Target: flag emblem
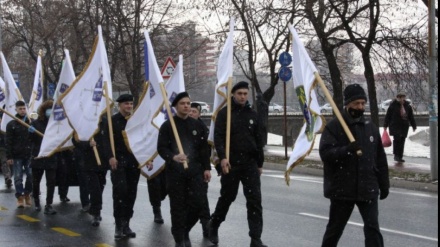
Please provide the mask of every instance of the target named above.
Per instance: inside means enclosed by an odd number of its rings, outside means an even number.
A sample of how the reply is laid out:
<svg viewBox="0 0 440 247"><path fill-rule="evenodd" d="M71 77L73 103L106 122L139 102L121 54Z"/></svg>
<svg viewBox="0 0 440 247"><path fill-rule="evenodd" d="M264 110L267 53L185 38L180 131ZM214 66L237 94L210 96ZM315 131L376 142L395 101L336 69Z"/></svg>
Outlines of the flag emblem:
<svg viewBox="0 0 440 247"><path fill-rule="evenodd" d="M101 102L101 101L103 94L103 78L102 69L101 67L99 71L100 75L100 76L96 84L95 85L94 93L93 94L93 98L92 100L96 102Z"/></svg>

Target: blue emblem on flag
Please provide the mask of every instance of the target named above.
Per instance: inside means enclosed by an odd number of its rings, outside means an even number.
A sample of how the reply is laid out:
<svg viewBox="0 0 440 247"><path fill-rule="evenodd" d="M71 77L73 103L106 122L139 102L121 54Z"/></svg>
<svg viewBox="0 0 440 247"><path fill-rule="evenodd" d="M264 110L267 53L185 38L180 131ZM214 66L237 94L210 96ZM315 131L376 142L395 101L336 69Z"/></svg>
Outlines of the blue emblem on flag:
<svg viewBox="0 0 440 247"><path fill-rule="evenodd" d="M39 81L37 90L37 94L36 99L37 101L41 99L42 95L42 91L43 91L41 84L41 81Z"/></svg>
<svg viewBox="0 0 440 247"><path fill-rule="evenodd" d="M100 76L96 84L94 89L93 96L92 100L96 102L100 102L102 98L103 94L103 78L102 71L100 68Z"/></svg>
<svg viewBox="0 0 440 247"><path fill-rule="evenodd" d="M4 100L5 99L5 95L2 89L0 87L0 102Z"/></svg>
<svg viewBox="0 0 440 247"><path fill-rule="evenodd" d="M61 121L65 119L66 117L64 113L64 110L61 105L55 104L53 113L54 117L54 120L57 121Z"/></svg>
<svg viewBox="0 0 440 247"><path fill-rule="evenodd" d="M155 92L154 88L150 82L150 99L154 97L156 93Z"/></svg>
<svg viewBox="0 0 440 247"><path fill-rule="evenodd" d="M162 110L162 112L165 116L165 120L169 120L169 116L166 108L165 105ZM169 101L170 103L173 102L177 95L177 93L173 92L169 98ZM174 108L171 107L171 111L173 115L176 113Z"/></svg>
<svg viewBox="0 0 440 247"><path fill-rule="evenodd" d="M60 87L60 88L59 92L62 93L64 93L69 87L69 86L63 83L62 83Z"/></svg>

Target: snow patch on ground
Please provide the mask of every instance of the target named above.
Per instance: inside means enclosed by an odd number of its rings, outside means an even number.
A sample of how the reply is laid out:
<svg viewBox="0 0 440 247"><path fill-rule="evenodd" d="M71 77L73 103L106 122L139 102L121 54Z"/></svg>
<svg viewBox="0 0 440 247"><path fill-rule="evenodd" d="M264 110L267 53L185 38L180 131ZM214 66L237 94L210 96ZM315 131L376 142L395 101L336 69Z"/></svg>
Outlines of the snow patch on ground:
<svg viewBox="0 0 440 247"><path fill-rule="evenodd" d="M416 131L417 132L413 132L411 128L410 128L407 140L406 141L404 154L405 156L414 157L430 158L430 150L429 143L430 145L429 134L429 127L418 127ZM282 136L269 133L268 136L268 145L281 146L283 145L283 138ZM317 135L313 149L318 150L321 135ZM393 154L393 146L384 149L387 154ZM380 128L380 133L383 134L383 128Z"/></svg>

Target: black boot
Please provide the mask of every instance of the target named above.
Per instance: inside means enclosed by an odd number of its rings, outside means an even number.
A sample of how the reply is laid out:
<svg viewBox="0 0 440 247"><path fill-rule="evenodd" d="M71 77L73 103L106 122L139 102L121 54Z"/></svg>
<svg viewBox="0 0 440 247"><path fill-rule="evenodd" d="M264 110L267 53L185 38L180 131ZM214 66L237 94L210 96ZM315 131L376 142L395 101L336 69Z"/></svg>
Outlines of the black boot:
<svg viewBox="0 0 440 247"><path fill-rule="evenodd" d="M123 232L123 219L119 218L116 218L115 221L115 231L114 238L117 240L124 238L125 236Z"/></svg>
<svg viewBox="0 0 440 247"><path fill-rule="evenodd" d="M190 241L189 237L189 233L186 233L184 239L184 241L185 247L192 247L191 241Z"/></svg>
<svg viewBox="0 0 440 247"><path fill-rule="evenodd" d="M99 226L102 219L100 215L93 215L93 218L91 224L92 226L97 227Z"/></svg>
<svg viewBox="0 0 440 247"><path fill-rule="evenodd" d="M158 207L153 207L154 218L154 222L159 224L163 224L164 222L161 212L161 210L160 206Z"/></svg>
<svg viewBox="0 0 440 247"><path fill-rule="evenodd" d="M129 224L130 220L124 220L123 223L123 234L128 237L131 238L136 238L136 233L131 230Z"/></svg>
<svg viewBox="0 0 440 247"><path fill-rule="evenodd" d="M44 210L44 214L49 215L55 215L57 212L53 209L51 205L47 204L49 205L46 205Z"/></svg>
<svg viewBox="0 0 440 247"><path fill-rule="evenodd" d="M211 219L208 223L209 240L214 244L218 244L219 243L218 230L218 226L214 226L214 225Z"/></svg>
<svg viewBox="0 0 440 247"><path fill-rule="evenodd" d="M262 239L252 239L251 242L250 247L268 247L268 246L263 244L261 240Z"/></svg>
<svg viewBox="0 0 440 247"><path fill-rule="evenodd" d="M176 242L176 243L175 247L186 247L184 242Z"/></svg>
<svg viewBox="0 0 440 247"><path fill-rule="evenodd" d="M205 238L209 238L209 230L208 226L209 220L201 220L202 229L203 233L203 237Z"/></svg>
<svg viewBox="0 0 440 247"><path fill-rule="evenodd" d="M41 211L41 207L40 203L39 198L34 198L34 201L35 209L38 213L39 212Z"/></svg>

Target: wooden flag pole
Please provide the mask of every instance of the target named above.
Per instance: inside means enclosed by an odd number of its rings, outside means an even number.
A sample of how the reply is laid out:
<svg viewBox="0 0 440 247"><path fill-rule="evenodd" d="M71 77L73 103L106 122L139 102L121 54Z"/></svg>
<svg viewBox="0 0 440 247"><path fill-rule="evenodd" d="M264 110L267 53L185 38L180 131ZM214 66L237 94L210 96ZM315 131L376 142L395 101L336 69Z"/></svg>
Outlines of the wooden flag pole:
<svg viewBox="0 0 440 247"><path fill-rule="evenodd" d="M111 150L114 158L115 157L116 158L115 150L115 146L113 134L112 118L110 106L110 101L108 92L107 81L104 82L104 86L106 101L106 108L107 116L109 131L109 137L111 146Z"/></svg>
<svg viewBox="0 0 440 247"><path fill-rule="evenodd" d="M331 105L335 114L342 126L350 142L355 142L355 139L347 125L333 99L333 98L324 83L318 72L315 72L315 78L316 78L324 93L328 101ZM361 150L357 150L357 152L356 152L358 156L362 156L362 152Z"/></svg>
<svg viewBox="0 0 440 247"><path fill-rule="evenodd" d="M18 122L24 126L28 128L32 127L31 126L25 122L20 119L16 117L15 116L4 109L0 108L0 110ZM35 133L42 137L44 137L44 134L40 132L37 130L35 130Z"/></svg>
<svg viewBox="0 0 440 247"><path fill-rule="evenodd" d="M161 88L162 95L164 99L165 105L169 118L172 128L180 154L184 154L184 153L180 138L176 127L171 109L169 103L165 88L163 84L164 83L159 83ZM188 164L186 160L183 164L184 168L187 169L188 169Z"/></svg>
<svg viewBox="0 0 440 247"><path fill-rule="evenodd" d="M97 145L93 146L93 149L97 163L100 167L102 163L101 162L98 151L96 146ZM96 143L93 137L91 140Z"/></svg>
<svg viewBox="0 0 440 247"><path fill-rule="evenodd" d="M229 78L228 82L227 83L227 120L226 142L226 151L225 149L226 154L226 158L228 161L229 163L230 155L230 149L231 129L231 115L232 97L231 93L232 87L232 78ZM228 165L225 169L225 173L228 174L229 172L229 167Z"/></svg>

